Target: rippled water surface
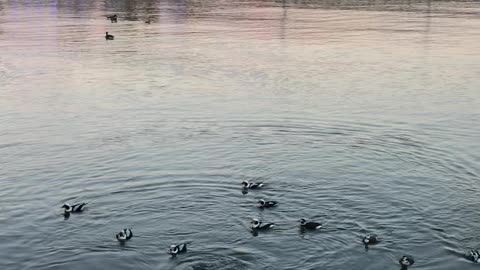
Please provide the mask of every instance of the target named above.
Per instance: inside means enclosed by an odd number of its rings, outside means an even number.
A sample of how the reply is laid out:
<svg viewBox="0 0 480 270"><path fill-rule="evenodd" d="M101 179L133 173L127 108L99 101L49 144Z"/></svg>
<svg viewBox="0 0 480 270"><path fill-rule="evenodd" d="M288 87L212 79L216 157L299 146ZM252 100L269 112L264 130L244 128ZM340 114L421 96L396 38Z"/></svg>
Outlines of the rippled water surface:
<svg viewBox="0 0 480 270"><path fill-rule="evenodd" d="M40 1L0 0L0 269L296 269L375 270L398 269L398 258L405 253L416 257L415 270L479 269L462 256L467 248L480 246L480 195L480 1L358 1L188 0L176 1L120 0L84 1L76 0ZM86 211L65 220L59 207L65 202L90 202ZM248 228L251 217L278 224L273 231L253 236ZM172 260L165 251L172 242L193 241L189 252ZM325 223L321 232L300 234L297 221L300 217ZM265 189L243 195L239 186L243 180L266 182ZM360 241L365 233L377 233L383 241L366 252ZM123 227L132 227L135 237L121 247L113 237ZM254 206L258 198L279 200L279 207L261 211ZM104 16L118 13L118 23L110 23ZM116 36L114 41L105 41L105 31Z"/></svg>

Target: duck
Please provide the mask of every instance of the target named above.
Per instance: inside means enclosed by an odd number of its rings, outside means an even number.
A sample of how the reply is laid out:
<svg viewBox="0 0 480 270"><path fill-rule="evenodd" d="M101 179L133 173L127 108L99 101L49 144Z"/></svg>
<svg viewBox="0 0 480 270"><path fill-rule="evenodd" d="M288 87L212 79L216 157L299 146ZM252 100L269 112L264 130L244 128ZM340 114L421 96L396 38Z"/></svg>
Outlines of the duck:
<svg viewBox="0 0 480 270"><path fill-rule="evenodd" d="M368 245L373 245L378 243L379 241L377 235L373 234L367 234L362 240L366 248L368 248Z"/></svg>
<svg viewBox="0 0 480 270"><path fill-rule="evenodd" d="M259 199L257 203L257 207L262 208L262 209L265 208L269 208L277 206L278 202L276 201L266 201L262 199Z"/></svg>
<svg viewBox="0 0 480 270"><path fill-rule="evenodd" d="M477 249L473 248L469 250L468 257L471 261L476 262L480 262L480 253Z"/></svg>
<svg viewBox="0 0 480 270"><path fill-rule="evenodd" d="M88 202L86 203L80 203L72 205L66 203L60 208L64 208L64 212L67 213L76 213L83 212L85 208L88 203Z"/></svg>
<svg viewBox="0 0 480 270"><path fill-rule="evenodd" d="M133 234L131 229L123 229L116 235L116 239L119 241L123 242L129 240L133 237Z"/></svg>
<svg viewBox="0 0 480 270"><path fill-rule="evenodd" d="M184 243L176 244L172 244L169 249L167 253L171 255L172 257L176 257L178 255L176 254L185 253L187 252L187 245L192 243L190 242L182 242Z"/></svg>
<svg viewBox="0 0 480 270"><path fill-rule="evenodd" d="M321 223L314 222L310 221L311 222L306 222L306 220L302 218L302 219L299 220L301 229L311 230L315 230L320 229L323 227Z"/></svg>
<svg viewBox="0 0 480 270"><path fill-rule="evenodd" d="M109 34L107 33L109 32L106 32L105 39L108 40L114 40L114 36Z"/></svg>
<svg viewBox="0 0 480 270"><path fill-rule="evenodd" d="M113 19L117 19L117 15L115 14L111 14L113 15L107 15L106 18L112 20Z"/></svg>
<svg viewBox="0 0 480 270"><path fill-rule="evenodd" d="M243 181L242 184L244 189L257 189L263 187L263 182L256 183L254 182L249 183L248 181Z"/></svg>
<svg viewBox="0 0 480 270"><path fill-rule="evenodd" d="M111 18L110 17L111 23L117 23L117 17L116 16Z"/></svg>
<svg viewBox="0 0 480 270"><path fill-rule="evenodd" d="M414 260L412 256L405 255L400 258L399 263L401 266L401 270L407 270L409 266L413 265L414 264Z"/></svg>
<svg viewBox="0 0 480 270"><path fill-rule="evenodd" d="M262 230L267 230L273 228L275 226L274 223L269 223L263 224L263 222L259 221L259 220L255 218L251 221L252 225L251 229L255 231Z"/></svg>
<svg viewBox="0 0 480 270"><path fill-rule="evenodd" d="M146 20L145 23L147 24L151 24L151 21L150 20Z"/></svg>

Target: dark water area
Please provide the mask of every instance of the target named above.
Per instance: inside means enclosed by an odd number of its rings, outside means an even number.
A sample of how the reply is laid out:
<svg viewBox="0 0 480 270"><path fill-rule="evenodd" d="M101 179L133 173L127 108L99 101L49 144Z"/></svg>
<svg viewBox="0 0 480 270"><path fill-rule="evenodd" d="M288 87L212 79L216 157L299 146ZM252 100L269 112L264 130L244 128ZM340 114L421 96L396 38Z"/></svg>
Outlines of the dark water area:
<svg viewBox="0 0 480 270"><path fill-rule="evenodd" d="M0 269L297 269L374 270L399 269L398 260L404 253L415 256L414 269L434 270L473 269L480 267L464 258L466 249L480 246L479 189L480 163L480 1L311 1L209 0L160 1L134 0L82 1L30 1L0 0L0 225ZM64 202L90 202L85 212L64 219L61 207ZM278 225L269 232L252 235L249 228L252 217ZM324 223L322 231L301 233L297 223L300 217ZM166 252L171 243L193 241L188 252L172 259ZM265 181L265 189L242 194L241 181ZM367 233L377 233L382 242L366 251L360 239ZM135 236L123 246L116 241L115 233L131 227ZM254 206L259 198L279 201L277 208L260 210ZM119 23L112 23L104 16L117 13ZM116 37L112 42L104 39L107 31Z"/></svg>

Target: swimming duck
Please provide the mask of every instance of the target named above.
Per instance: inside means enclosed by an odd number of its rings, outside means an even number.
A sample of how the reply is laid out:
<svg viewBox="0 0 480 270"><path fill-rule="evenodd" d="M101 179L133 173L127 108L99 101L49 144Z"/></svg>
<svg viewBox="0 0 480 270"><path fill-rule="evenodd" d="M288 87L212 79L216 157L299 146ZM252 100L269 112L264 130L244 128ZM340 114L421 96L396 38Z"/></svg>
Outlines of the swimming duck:
<svg viewBox="0 0 480 270"><path fill-rule="evenodd" d="M368 245L373 245L378 243L379 241L377 235L373 234L368 234L363 238L363 242L366 248L368 248Z"/></svg>
<svg viewBox="0 0 480 270"><path fill-rule="evenodd" d="M133 233L132 233L131 229L123 229L123 230L119 232L116 236L116 239L121 242L129 240L133 237Z"/></svg>
<svg viewBox="0 0 480 270"><path fill-rule="evenodd" d="M242 184L244 189L255 189L263 187L263 182L257 183L252 182L250 183L247 181L243 181Z"/></svg>
<svg viewBox="0 0 480 270"><path fill-rule="evenodd" d="M114 40L114 36L109 34L108 33L107 31L105 36L106 40Z"/></svg>
<svg viewBox="0 0 480 270"><path fill-rule="evenodd" d="M106 18L111 20L112 19L116 19L117 17L117 15L115 14L111 15L107 15Z"/></svg>
<svg viewBox="0 0 480 270"><path fill-rule="evenodd" d="M64 212L67 213L71 213L76 212L74 213L82 212L85 208L85 206L89 203L87 202L88 203L83 203L75 204L71 206L67 203L66 203L60 208L64 208Z"/></svg>
<svg viewBox="0 0 480 270"><path fill-rule="evenodd" d="M150 20L146 20L145 23L147 24L151 24L151 21Z"/></svg>
<svg viewBox="0 0 480 270"><path fill-rule="evenodd" d="M117 23L117 17L114 17L110 19L111 21L111 23Z"/></svg>
<svg viewBox="0 0 480 270"><path fill-rule="evenodd" d="M315 230L323 228L321 223L313 222L306 222L306 220L302 218L302 219L299 220L301 228L304 229L311 230Z"/></svg>
<svg viewBox="0 0 480 270"><path fill-rule="evenodd" d="M183 242L185 243L176 244L172 244L169 249L167 253L174 257L178 254L181 253L186 253L187 251L187 245L191 243L192 242Z"/></svg>
<svg viewBox="0 0 480 270"><path fill-rule="evenodd" d="M251 221L252 225L251 229L256 231L259 230L267 230L275 226L274 223L268 223L264 224L260 221L258 219L254 219Z"/></svg>
<svg viewBox="0 0 480 270"><path fill-rule="evenodd" d="M480 253L477 249L473 248L469 250L468 258L474 262L480 262Z"/></svg>
<svg viewBox="0 0 480 270"><path fill-rule="evenodd" d="M407 270L409 266L413 265L414 264L414 260L412 256L405 255L400 258L399 263L401 266L401 270Z"/></svg>
<svg viewBox="0 0 480 270"><path fill-rule="evenodd" d="M263 209L264 208L270 208L276 206L277 206L278 202L276 201L266 201L262 199L260 199L257 203L258 205L256 206Z"/></svg>

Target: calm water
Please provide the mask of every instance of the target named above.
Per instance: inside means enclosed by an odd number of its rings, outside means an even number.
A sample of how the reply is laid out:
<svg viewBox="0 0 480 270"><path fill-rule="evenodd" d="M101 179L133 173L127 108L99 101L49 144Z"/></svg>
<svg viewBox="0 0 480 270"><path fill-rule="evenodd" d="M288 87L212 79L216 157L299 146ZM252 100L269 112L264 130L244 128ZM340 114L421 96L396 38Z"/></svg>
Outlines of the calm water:
<svg viewBox="0 0 480 270"><path fill-rule="evenodd" d="M275 1L271 0L139 1L117 0L91 1L30 1L0 0L0 269L297 269L372 270L399 269L397 259L405 253L416 257L415 270L479 269L462 256L468 247L480 247L480 185L480 1ZM247 228L253 216L278 224L275 230L254 237ZM86 212L64 220L60 206L65 202L91 201ZM315 233L300 234L297 221L300 217L325 223L325 230ZM193 241L188 254L172 259L165 252L171 243L186 240ZM241 194L241 180L266 181L265 190ZM360 238L368 232L380 235L383 242L366 252ZM123 247L113 237L123 227L132 227L136 236ZM258 198L279 200L278 209L260 211L254 207ZM104 15L118 13L119 23L111 24ZM115 36L114 42L104 40L106 30Z"/></svg>

